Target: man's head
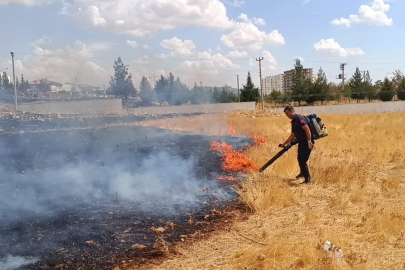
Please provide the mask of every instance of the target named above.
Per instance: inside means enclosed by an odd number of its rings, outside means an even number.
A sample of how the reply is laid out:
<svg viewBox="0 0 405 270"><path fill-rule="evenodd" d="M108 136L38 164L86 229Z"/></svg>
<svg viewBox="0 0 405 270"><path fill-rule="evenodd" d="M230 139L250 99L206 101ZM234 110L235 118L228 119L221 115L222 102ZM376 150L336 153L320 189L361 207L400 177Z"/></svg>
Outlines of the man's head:
<svg viewBox="0 0 405 270"><path fill-rule="evenodd" d="M294 119L295 115L295 112L293 107L291 106L287 106L284 110L284 112L288 118L293 119Z"/></svg>

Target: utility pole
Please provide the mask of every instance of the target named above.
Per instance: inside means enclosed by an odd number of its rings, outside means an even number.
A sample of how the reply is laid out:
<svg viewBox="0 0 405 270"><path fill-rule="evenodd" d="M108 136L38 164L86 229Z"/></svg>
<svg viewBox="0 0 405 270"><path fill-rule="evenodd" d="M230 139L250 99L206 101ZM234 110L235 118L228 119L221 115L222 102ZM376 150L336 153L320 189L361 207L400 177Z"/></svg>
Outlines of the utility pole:
<svg viewBox="0 0 405 270"><path fill-rule="evenodd" d="M15 53L11 52L12 59L13 73L14 90L15 98L15 107L16 113L18 108L17 105L17 95L16 80L15 76L14 61L14 54Z"/></svg>
<svg viewBox="0 0 405 270"><path fill-rule="evenodd" d="M369 92L367 91L366 93L367 88L366 90L366 71L363 71L363 90L366 95L367 97L368 95L369 103L371 102L371 96Z"/></svg>
<svg viewBox="0 0 405 270"><path fill-rule="evenodd" d="M341 78L342 80L342 84L343 90L344 92L345 78L345 71L344 73L345 69L345 65L348 65L345 63L341 63L340 66L340 70L342 70Z"/></svg>
<svg viewBox="0 0 405 270"><path fill-rule="evenodd" d="M342 79L342 93L344 93L345 87L345 65L348 65L345 63L341 63L340 65L340 69L342 72L338 77L338 79ZM346 101L345 102L346 104Z"/></svg>
<svg viewBox="0 0 405 270"><path fill-rule="evenodd" d="M262 86L262 77L261 66L261 62L264 58L262 57L255 60L259 62L259 66L260 80L261 95L262 103L262 109L264 112L264 98Z"/></svg>
<svg viewBox="0 0 405 270"><path fill-rule="evenodd" d="M238 95L238 100L240 103L240 98L239 83L239 75L235 75L237 76L237 81Z"/></svg>

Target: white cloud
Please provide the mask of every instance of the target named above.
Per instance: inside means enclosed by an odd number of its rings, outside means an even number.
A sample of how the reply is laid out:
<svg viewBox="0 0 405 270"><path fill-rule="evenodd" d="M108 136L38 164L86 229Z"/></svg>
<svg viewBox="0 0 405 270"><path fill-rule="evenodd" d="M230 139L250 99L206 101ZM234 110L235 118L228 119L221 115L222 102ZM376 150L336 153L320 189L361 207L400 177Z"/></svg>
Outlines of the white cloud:
<svg viewBox="0 0 405 270"><path fill-rule="evenodd" d="M246 23L249 22L250 22L258 26L262 25L266 25L265 20L261 18L258 18L254 17L250 19L249 19L247 15L242 13L238 18L242 20L242 21Z"/></svg>
<svg viewBox="0 0 405 270"><path fill-rule="evenodd" d="M174 55L172 54L156 54L155 57L161 59L168 59L172 56Z"/></svg>
<svg viewBox="0 0 405 270"><path fill-rule="evenodd" d="M174 72L175 76L180 75L181 81L186 83L187 85L192 86L196 81L199 85L199 82L201 82L206 86L223 86L229 79L224 77L232 73L231 78L233 79L229 82L234 82L234 78L233 74L241 67L238 65L233 63L232 61L221 54L212 54L206 51L202 52L199 52L193 60L189 60L183 61L180 65Z"/></svg>
<svg viewBox="0 0 405 270"><path fill-rule="evenodd" d="M138 45L139 44L135 41L127 40L126 42L128 46L133 47L131 48L136 48Z"/></svg>
<svg viewBox="0 0 405 270"><path fill-rule="evenodd" d="M73 4L65 2L63 3L63 7L60 14L75 16L73 17L82 24L88 26L86 25L97 26L104 26L107 24L107 20L103 16L100 11L97 5L93 5L89 3L96 1L88 1L87 5L86 3L81 4L82 0L78 1L75 1ZM121 25L120 23L116 24L121 20L114 20L114 25L119 28Z"/></svg>
<svg viewBox="0 0 405 270"><path fill-rule="evenodd" d="M181 70L190 72L195 73L199 72L217 74L219 73L219 70L231 70L236 69L240 67L239 65L233 63L232 61L221 54L216 54L212 55L211 53L205 51L197 53L197 58L194 60L187 60L182 63L179 68Z"/></svg>
<svg viewBox="0 0 405 270"><path fill-rule="evenodd" d="M48 45L52 43L52 39L50 37L44 36L43 37L33 42L33 43L35 46Z"/></svg>
<svg viewBox="0 0 405 270"><path fill-rule="evenodd" d="M160 30L167 30L191 25L224 29L231 28L234 23L227 18L226 8L220 0L194 0L190 1L186 0L134 0L130 1L124 0L73 0L73 3L63 2L63 7L60 13L70 16L84 26L89 26L102 27L110 31L118 33L136 36L144 36Z"/></svg>
<svg viewBox="0 0 405 270"><path fill-rule="evenodd" d="M277 61L276 60L269 51L263 50L262 56L263 54L262 69L265 70L276 70L278 65Z"/></svg>
<svg viewBox="0 0 405 270"><path fill-rule="evenodd" d="M237 50L229 52L227 56L225 57L230 58L246 58L248 55L249 54L245 51L240 51Z"/></svg>
<svg viewBox="0 0 405 270"><path fill-rule="evenodd" d="M0 5L15 4L22 4L28 6L35 6L40 5L49 4L53 2L52 0L0 0Z"/></svg>
<svg viewBox="0 0 405 270"><path fill-rule="evenodd" d="M50 55L53 53L49 50L43 49L41 47L35 46L33 52L34 55Z"/></svg>
<svg viewBox="0 0 405 270"><path fill-rule="evenodd" d="M390 5L384 3L384 0L374 0L371 6L367 5L361 5L359 9L359 15L350 15L348 19L347 18L335 19L331 23L335 25L344 25L349 27L353 24L364 24L380 26L391 26L393 23L393 19L388 17L386 13L390 10Z"/></svg>
<svg viewBox="0 0 405 270"><path fill-rule="evenodd" d="M92 51L107 51L111 49L111 47L115 44L108 42L94 42L89 44L88 43L88 48Z"/></svg>
<svg viewBox="0 0 405 270"><path fill-rule="evenodd" d="M308 4L311 0L304 0L302 3L302 5Z"/></svg>
<svg viewBox="0 0 405 270"><path fill-rule="evenodd" d="M276 30L275 30L268 34L264 31L260 31L253 21L248 18L245 14L242 14L238 17L243 21L234 23L234 28L232 32L228 34L221 37L221 41L227 46L231 48L239 49L252 50L261 50L264 45L281 45L285 44L284 37Z"/></svg>
<svg viewBox="0 0 405 270"><path fill-rule="evenodd" d="M252 23L259 26L263 26L266 25L265 20L261 18L257 18L255 17L253 18L252 19Z"/></svg>
<svg viewBox="0 0 405 270"><path fill-rule="evenodd" d="M145 55L141 57L134 61L134 62L138 64L145 65L149 64L150 62L149 56Z"/></svg>
<svg viewBox="0 0 405 270"><path fill-rule="evenodd" d="M176 37L175 37L171 39L167 39L160 42L160 45L166 49L172 51L172 54L187 55L193 54L195 50L195 45L193 41L191 40L184 40L184 41Z"/></svg>
<svg viewBox="0 0 405 270"><path fill-rule="evenodd" d="M365 54L365 53L362 49L358 48L342 48L340 44L333 39L326 39L328 40L321 39L319 43L314 44L314 47L316 51L324 55L333 56L345 57L352 56L360 56Z"/></svg>
<svg viewBox="0 0 405 270"><path fill-rule="evenodd" d="M229 5L231 5L235 7L242 7L246 2L243 0L231 0L233 1L228 0L223 2Z"/></svg>
<svg viewBox="0 0 405 270"><path fill-rule="evenodd" d="M145 44L146 45L141 46L145 49L149 49L149 46Z"/></svg>
<svg viewBox="0 0 405 270"><path fill-rule="evenodd" d="M16 65L16 74L24 74L28 80L34 80L46 77L52 77L51 80L63 83L71 83L77 78L79 83L99 85L103 83L108 84L108 79L110 76L110 72L91 61L93 54L87 45L80 41L76 41L74 44L52 50L46 50L38 46L34 46L33 51L22 59L15 59L20 64Z"/></svg>

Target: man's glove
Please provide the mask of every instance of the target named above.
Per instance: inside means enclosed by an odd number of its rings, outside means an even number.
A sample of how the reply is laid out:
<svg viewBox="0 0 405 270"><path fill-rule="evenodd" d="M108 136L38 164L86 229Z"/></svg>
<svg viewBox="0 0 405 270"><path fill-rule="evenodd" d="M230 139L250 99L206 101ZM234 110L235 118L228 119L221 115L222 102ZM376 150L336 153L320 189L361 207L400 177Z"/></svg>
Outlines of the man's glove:
<svg viewBox="0 0 405 270"><path fill-rule="evenodd" d="M311 141L308 141L308 147L311 151L314 147L314 143L313 145Z"/></svg>

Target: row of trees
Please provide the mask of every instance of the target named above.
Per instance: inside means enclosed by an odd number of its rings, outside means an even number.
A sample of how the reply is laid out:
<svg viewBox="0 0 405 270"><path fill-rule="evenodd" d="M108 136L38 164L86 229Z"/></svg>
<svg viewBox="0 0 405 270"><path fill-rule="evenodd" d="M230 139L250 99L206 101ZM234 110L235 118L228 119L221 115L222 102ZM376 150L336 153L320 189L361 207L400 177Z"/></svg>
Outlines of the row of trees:
<svg viewBox="0 0 405 270"><path fill-rule="evenodd" d="M9 77L6 72L3 72L0 76L0 88L1 88L11 93L14 89L13 83L10 81ZM22 92L26 91L29 87L28 79L27 81L26 79L25 81L24 76L22 73L20 81L19 78L16 78L16 84L17 90L18 92Z"/></svg>
<svg viewBox="0 0 405 270"><path fill-rule="evenodd" d="M383 101L391 101L396 95L399 100L405 100L405 78L401 71L397 70L393 73L393 80L386 77L383 81L379 80L373 84L369 71L361 72L358 66L355 72L348 82L343 86L328 82L325 72L320 68L318 72L316 81L305 76L303 67L300 60L296 60L293 78L293 85L291 91L284 93L275 91L265 98L269 101L276 102L294 101L299 103L304 102L308 104L333 100L339 100L342 98L357 100L357 102L366 99L370 101L374 99L379 99Z"/></svg>
<svg viewBox="0 0 405 270"><path fill-rule="evenodd" d="M363 99L379 99L383 101L391 101L396 95L399 100L405 100L405 79L404 75L401 71L396 70L392 79L386 78L382 81L377 81L373 83L369 71L363 71L362 73L358 67L353 75L344 86L328 82L325 72L320 68L318 72L316 81L306 75L300 60L297 59L294 66L293 85L291 90L284 93L274 91L268 96L266 96L266 100L273 102L283 102L294 101L299 103L304 102L308 104L333 100L339 100L342 98L353 99L359 101ZM114 61L114 74L111 78L109 87L107 93L118 98L126 98L130 96L134 97L139 96L145 105L155 102L161 103L166 102L171 105L178 105L186 103L198 104L205 103L215 103L242 102L253 101L258 102L260 99L260 93L259 88L254 85L249 71L247 77L246 84L242 85L240 97L224 88L219 91L216 87L212 89L195 84L191 89L177 78L171 73L165 78L162 74L156 82L154 88L152 88L147 78L143 77L137 90L132 81L132 76L119 56L118 60ZM11 94L13 94L13 85L5 71L0 76L0 88L4 89ZM19 92L25 92L29 87L28 81L21 74L21 79L16 78L16 85ZM44 92L50 90L46 86L46 80L42 79L39 90Z"/></svg>
<svg viewBox="0 0 405 270"><path fill-rule="evenodd" d="M111 77L110 86L106 93L113 95L118 98L134 97L139 96L142 100L143 105L147 105L154 101L161 103L166 102L171 105L180 105L186 103L198 104L205 103L222 103L237 102L238 98L235 94L227 91L223 88L221 92L217 88L211 89L195 84L193 88L189 89L184 83L182 83L179 77L175 78L171 72L166 78L162 74L157 81L154 88L152 88L147 78L148 77L143 77L139 86L139 92L134 86L132 80L132 75L128 71L121 58L119 57L117 61L114 62L114 76Z"/></svg>

